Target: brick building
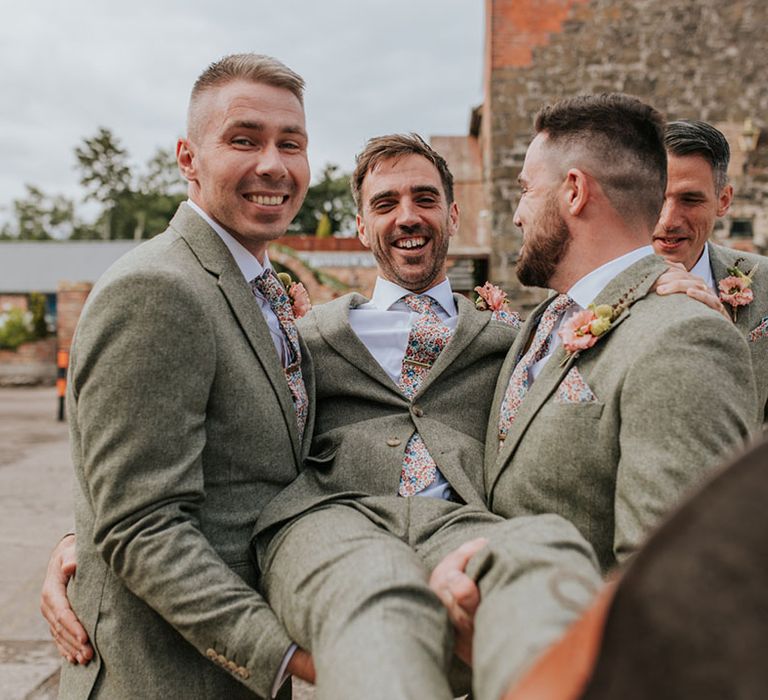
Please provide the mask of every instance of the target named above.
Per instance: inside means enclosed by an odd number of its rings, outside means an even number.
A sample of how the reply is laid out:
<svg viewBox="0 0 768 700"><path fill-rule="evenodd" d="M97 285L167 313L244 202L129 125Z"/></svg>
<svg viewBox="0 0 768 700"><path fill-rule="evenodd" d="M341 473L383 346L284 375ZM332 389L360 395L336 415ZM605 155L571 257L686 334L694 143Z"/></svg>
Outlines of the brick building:
<svg viewBox="0 0 768 700"><path fill-rule="evenodd" d="M509 290L520 305L528 307L540 298L540 292L519 287L514 274L514 263L522 238L512 219L518 198L517 179L532 132L532 117L543 104L569 95L620 90L635 95L659 108L669 118L700 118L713 123L727 135L732 149L731 179L737 193L733 207L714 235L728 244L765 253L768 248L768 47L768 4L763 0L739 0L729 3L705 0L486 0L486 31L482 105L471 112L469 135L452 138L445 154L459 181L473 184L472 204L464 207L463 236L488 250L491 278ZM439 151L447 142L445 138L432 138Z"/></svg>

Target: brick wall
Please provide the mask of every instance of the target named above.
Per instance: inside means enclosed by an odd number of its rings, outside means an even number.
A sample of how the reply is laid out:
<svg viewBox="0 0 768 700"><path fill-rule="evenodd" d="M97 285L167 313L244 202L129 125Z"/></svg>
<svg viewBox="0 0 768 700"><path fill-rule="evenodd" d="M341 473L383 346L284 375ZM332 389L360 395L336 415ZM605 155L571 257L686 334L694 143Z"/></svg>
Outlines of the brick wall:
<svg viewBox="0 0 768 700"><path fill-rule="evenodd" d="M57 288L57 339L59 351L69 351L77 322L88 295L92 287L92 283L60 281Z"/></svg>
<svg viewBox="0 0 768 700"><path fill-rule="evenodd" d="M481 134L487 199L491 209L492 249L492 277L514 293L522 305L531 305L540 295L518 287L512 266L522 239L512 220L518 197L517 179L531 134L533 114L546 102L584 92L623 91L647 100L671 118L700 118L719 125L742 124L748 116L765 129L768 124L768 4L765 0L737 0L728 4L713 0L487 0L489 34L486 38L486 88ZM751 154L746 175L736 173L733 180L738 195L731 216L753 219L757 244L768 244L768 222L763 205L768 203L768 140L764 136L757 153Z"/></svg>

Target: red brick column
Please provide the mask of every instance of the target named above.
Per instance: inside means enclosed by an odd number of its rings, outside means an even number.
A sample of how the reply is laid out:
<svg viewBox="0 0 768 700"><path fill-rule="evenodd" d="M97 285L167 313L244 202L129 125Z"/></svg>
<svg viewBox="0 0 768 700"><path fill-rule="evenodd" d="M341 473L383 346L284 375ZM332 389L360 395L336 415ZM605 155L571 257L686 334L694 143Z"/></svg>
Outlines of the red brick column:
<svg viewBox="0 0 768 700"><path fill-rule="evenodd" d="M57 288L57 345L59 351L69 351L76 326L79 316L92 287L92 283L82 282L74 282L60 281Z"/></svg>

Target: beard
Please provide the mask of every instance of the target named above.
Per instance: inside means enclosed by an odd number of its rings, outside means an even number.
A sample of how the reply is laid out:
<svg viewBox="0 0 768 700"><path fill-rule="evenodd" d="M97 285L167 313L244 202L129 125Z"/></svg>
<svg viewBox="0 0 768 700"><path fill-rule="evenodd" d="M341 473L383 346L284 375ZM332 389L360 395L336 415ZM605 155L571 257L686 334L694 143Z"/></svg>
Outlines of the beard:
<svg viewBox="0 0 768 700"><path fill-rule="evenodd" d="M556 196L552 195L547 200L540 220L534 225L523 245L516 263L516 274L520 282L525 286L548 287L550 281L567 250L570 243L570 234L567 224L560 214L557 208Z"/></svg>

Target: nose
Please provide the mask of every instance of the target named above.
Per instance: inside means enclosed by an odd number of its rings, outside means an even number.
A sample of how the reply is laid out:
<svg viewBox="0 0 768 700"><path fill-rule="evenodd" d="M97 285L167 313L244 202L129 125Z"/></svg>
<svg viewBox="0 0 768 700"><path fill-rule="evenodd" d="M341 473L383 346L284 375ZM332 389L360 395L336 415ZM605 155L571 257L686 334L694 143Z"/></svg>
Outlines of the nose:
<svg viewBox="0 0 768 700"><path fill-rule="evenodd" d="M678 209L673 201L669 199L665 199L658 221L657 228L666 232L670 232L679 228L680 226L680 219Z"/></svg>
<svg viewBox="0 0 768 700"><path fill-rule="evenodd" d="M278 180L287 176L288 170L284 161L283 155L276 143L269 143L262 148L259 153L255 168L256 173L262 177Z"/></svg>
<svg viewBox="0 0 768 700"><path fill-rule="evenodd" d="M396 226L407 229L414 228L420 224L420 218L416 204L408 199L402 199L398 207L396 221Z"/></svg>
<svg viewBox="0 0 768 700"><path fill-rule="evenodd" d="M520 216L520 208L521 204L519 202L513 215L513 224L517 227L522 227L522 222Z"/></svg>

